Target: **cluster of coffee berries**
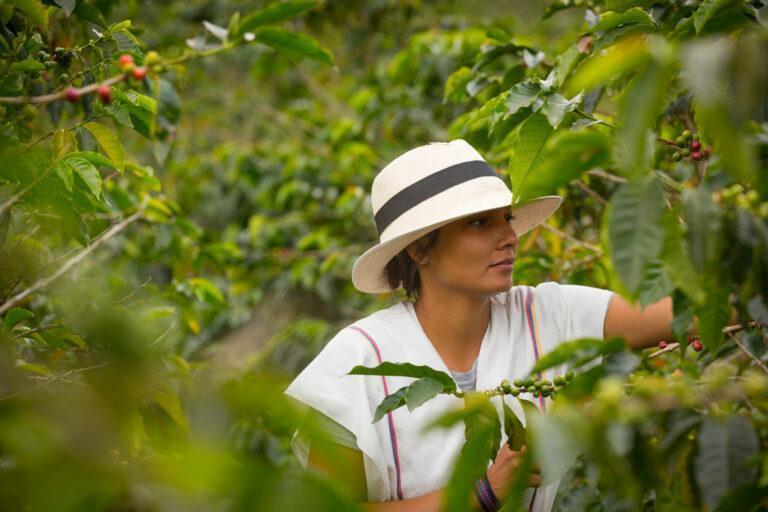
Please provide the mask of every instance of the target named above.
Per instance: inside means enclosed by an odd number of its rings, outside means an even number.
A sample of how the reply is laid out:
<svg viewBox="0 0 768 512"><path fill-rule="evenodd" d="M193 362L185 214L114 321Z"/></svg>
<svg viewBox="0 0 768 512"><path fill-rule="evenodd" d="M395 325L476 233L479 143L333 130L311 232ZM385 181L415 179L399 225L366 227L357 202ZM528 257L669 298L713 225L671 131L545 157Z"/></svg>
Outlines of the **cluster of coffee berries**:
<svg viewBox="0 0 768 512"><path fill-rule="evenodd" d="M712 150L712 146L707 146L706 148L702 148L699 135L686 129L675 140L675 145L680 149L673 154L673 159L676 161L680 161L684 158L689 157L695 161L699 161L703 159L707 159L711 156Z"/></svg>
<svg viewBox="0 0 768 512"><path fill-rule="evenodd" d="M547 379L533 379L531 376L524 379L517 379L511 384L506 378L499 387L498 391L515 396L528 392L537 398L540 396L548 397L553 395L565 387L568 383L572 381L575 375L572 370L561 376L557 376L551 381Z"/></svg>
<svg viewBox="0 0 768 512"><path fill-rule="evenodd" d="M713 200L719 204L726 206L736 206L759 215L764 218L768 218L768 201L761 202L760 193L754 189L748 190L742 185L737 183L713 193Z"/></svg>
<svg viewBox="0 0 768 512"><path fill-rule="evenodd" d="M702 342L697 334L690 334L687 338L688 344L692 346L693 350L699 352L704 349ZM658 348L662 350L667 348L668 344L665 340L661 340L658 344Z"/></svg>
<svg viewBox="0 0 768 512"><path fill-rule="evenodd" d="M704 349L702 342L697 334L690 334L687 338L688 343L696 352L700 352Z"/></svg>
<svg viewBox="0 0 768 512"><path fill-rule="evenodd" d="M96 91L101 102L105 105L110 104L113 100L110 86L106 84L101 84ZM82 95L82 93L78 88L70 87L65 90L65 96L68 101L73 103L78 101Z"/></svg>
<svg viewBox="0 0 768 512"><path fill-rule="evenodd" d="M134 79L140 81L146 77L147 73L147 67L140 67L136 66L133 56L130 54L123 54L119 57L118 66L121 72Z"/></svg>

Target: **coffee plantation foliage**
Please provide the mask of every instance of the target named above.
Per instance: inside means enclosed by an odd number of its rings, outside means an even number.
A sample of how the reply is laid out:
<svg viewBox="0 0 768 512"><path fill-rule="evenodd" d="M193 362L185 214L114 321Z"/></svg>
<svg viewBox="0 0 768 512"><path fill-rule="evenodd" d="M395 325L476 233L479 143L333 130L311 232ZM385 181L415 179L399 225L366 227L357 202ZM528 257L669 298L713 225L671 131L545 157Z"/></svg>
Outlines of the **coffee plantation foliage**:
<svg viewBox="0 0 768 512"><path fill-rule="evenodd" d="M154 3L93 0L3 0L0 45L0 315L0 510L180 509L356 510L343 483L300 469L288 448L295 426L303 422L317 448L332 458L334 449L281 391L339 328L401 297L363 296L348 281L352 262L376 237L367 196L374 173L399 152L428 141L465 137L503 173L521 199L554 192L567 198L556 216L521 240L515 272L516 283L533 284L550 280L610 288L643 305L673 295L676 339L645 353L630 353L622 340L576 340L545 356L527 379L477 393L460 394L450 378L428 369L394 366L355 372L411 375L422 392L400 390L380 408L415 407L440 392L456 394L459 408L434 428L465 421L468 439L448 487L447 509L462 510L472 482L499 445L502 424L513 446L529 445L508 508L515 511L530 471L540 471L546 482L562 477L556 510L755 510L766 507L768 486L766 329L768 322L768 125L766 118L768 11L761 1L730 0L501 2L291 1L269 4L230 0ZM545 417L528 404L538 394L551 395L553 406ZM685 343L695 318L702 346ZM558 369L558 379L548 382L536 375L546 368ZM526 412L523 424L509 411L518 399ZM739 325L727 326L732 310L738 313Z"/></svg>

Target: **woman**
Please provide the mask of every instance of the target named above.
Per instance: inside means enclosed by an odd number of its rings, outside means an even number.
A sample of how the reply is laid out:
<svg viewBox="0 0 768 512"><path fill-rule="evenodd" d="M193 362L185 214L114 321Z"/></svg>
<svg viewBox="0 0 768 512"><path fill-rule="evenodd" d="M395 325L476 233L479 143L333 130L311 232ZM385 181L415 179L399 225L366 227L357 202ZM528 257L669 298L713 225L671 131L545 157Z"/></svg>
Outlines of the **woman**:
<svg viewBox="0 0 768 512"><path fill-rule="evenodd" d="M534 287L512 286L512 271L520 237L553 213L562 201L558 196L541 197L522 204L513 204L512 192L476 150L462 139L444 143L433 143L410 150L387 165L374 180L371 197L380 242L357 259L351 275L355 287L366 293L386 293L402 286L413 302L403 302L365 318L340 331L287 389L286 393L308 405L343 454L346 464L331 466L318 450L312 450L303 436L294 437L294 450L301 462L333 473L366 503L367 511L439 511L443 490L464 441L463 426L423 431L433 419L462 404L455 396L440 395L413 411L401 408L372 424L374 411L384 397L414 380L403 377L349 376L354 365L375 366L383 361L408 362L452 373L462 389L487 389L526 375L538 357L565 341L584 337L599 338L623 336L633 348L642 349L671 337L672 306L669 297L641 311L610 291L590 287L544 283ZM477 506L493 511L495 498L503 499L520 456L503 444L486 477L476 483ZM557 484L529 490L527 498L533 510L550 510ZM516 400L506 400L520 418L523 414ZM544 379L563 372L557 368L545 373ZM546 411L548 399L539 398L538 405Z"/></svg>

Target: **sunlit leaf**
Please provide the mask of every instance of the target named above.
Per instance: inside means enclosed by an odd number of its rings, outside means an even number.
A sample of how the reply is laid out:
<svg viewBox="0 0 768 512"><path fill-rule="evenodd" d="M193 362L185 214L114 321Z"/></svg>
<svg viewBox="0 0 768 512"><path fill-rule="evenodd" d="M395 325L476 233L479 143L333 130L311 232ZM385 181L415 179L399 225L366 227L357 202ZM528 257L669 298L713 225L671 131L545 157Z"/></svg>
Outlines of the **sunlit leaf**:
<svg viewBox="0 0 768 512"><path fill-rule="evenodd" d="M82 126L92 134L106 154L114 163L116 168L123 171L125 162L125 151L120 141L109 128L102 124L94 122L87 122Z"/></svg>
<svg viewBox="0 0 768 512"><path fill-rule="evenodd" d="M252 31L264 25L278 23L297 16L315 7L318 3L314 1L300 1L281 1L272 3L263 9L244 16L239 23L235 35L240 36L247 32Z"/></svg>
<svg viewBox="0 0 768 512"><path fill-rule="evenodd" d="M305 56L329 65L333 65L333 57L313 38L303 33L293 32L279 28L267 28L259 31L256 35L256 40L269 46L276 50L302 56Z"/></svg>
<svg viewBox="0 0 768 512"><path fill-rule="evenodd" d="M509 168L511 174L513 191L524 190L529 176L535 174L540 166L543 165L543 148L553 130L546 117L540 113L536 113L527 118L519 127L512 145L512 155Z"/></svg>

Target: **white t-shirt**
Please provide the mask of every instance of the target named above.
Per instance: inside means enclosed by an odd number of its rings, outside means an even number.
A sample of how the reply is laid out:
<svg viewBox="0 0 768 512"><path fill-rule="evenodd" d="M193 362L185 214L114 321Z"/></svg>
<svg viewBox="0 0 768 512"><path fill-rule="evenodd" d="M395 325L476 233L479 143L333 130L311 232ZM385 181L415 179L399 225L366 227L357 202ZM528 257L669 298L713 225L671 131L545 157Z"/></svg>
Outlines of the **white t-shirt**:
<svg viewBox="0 0 768 512"><path fill-rule="evenodd" d="M464 443L464 427L460 424L452 428L424 431L424 427L447 412L462 406L462 401L454 396L439 395L413 411L401 407L373 424L374 412L384 397L411 383L413 378L347 375L355 365L376 366L382 361L403 362L429 366L446 373L450 372L419 324L412 303L402 302L364 318L341 330L287 388L286 394L318 410L352 432L363 454L369 502L413 498L442 488L449 479L456 459ZM537 358L566 341L585 337L603 339L604 320L613 292L596 288L547 282L534 287L516 286L492 299L491 318L482 342L477 362L476 390L494 388L505 378L511 381L527 375ZM557 482L537 489L533 510L549 512L557 490ZM294 436L293 450L300 462L306 467L309 447ZM534 399L528 392L519 397L534 401L541 409L548 409L551 398ZM517 401L507 397L504 402L525 422L522 409ZM556 375L564 373L559 366L543 372L542 378L552 379ZM501 414L501 397L493 397L494 404ZM525 500L530 500L534 490L530 488Z"/></svg>

